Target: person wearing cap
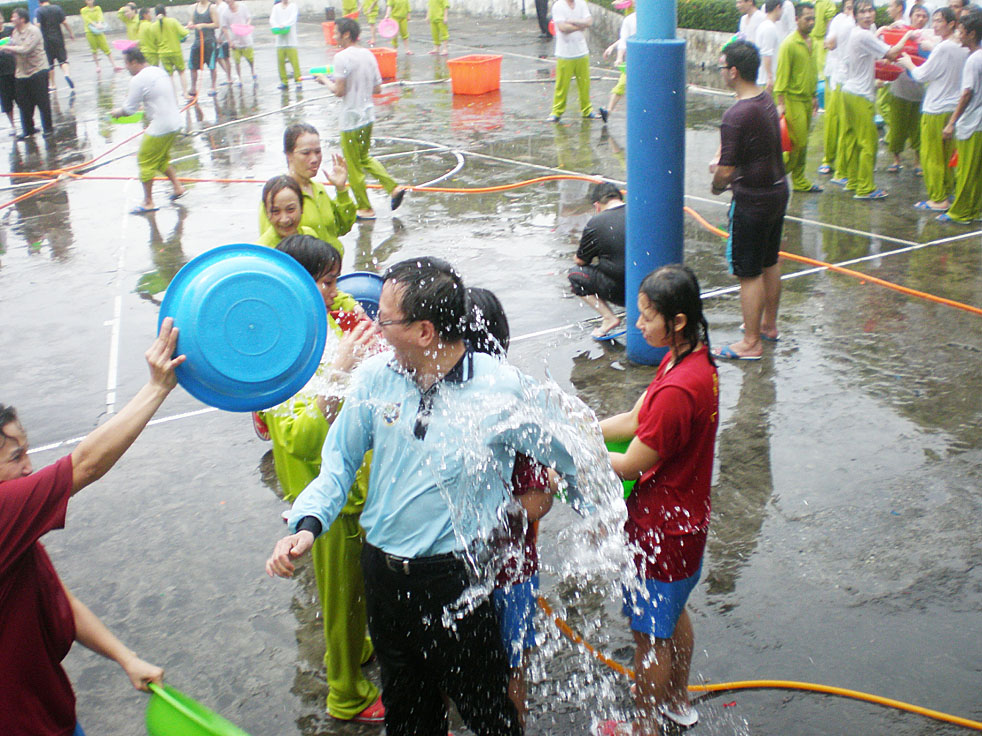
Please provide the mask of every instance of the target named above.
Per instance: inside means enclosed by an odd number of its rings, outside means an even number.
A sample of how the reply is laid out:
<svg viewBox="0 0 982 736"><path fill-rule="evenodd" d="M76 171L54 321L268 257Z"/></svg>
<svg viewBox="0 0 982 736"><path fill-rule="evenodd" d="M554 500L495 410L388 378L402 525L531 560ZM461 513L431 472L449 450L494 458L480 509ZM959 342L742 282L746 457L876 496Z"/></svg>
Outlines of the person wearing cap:
<svg viewBox="0 0 982 736"><path fill-rule="evenodd" d="M161 683L164 670L143 660L116 638L91 610L65 587L39 539L48 532L65 526L69 500L106 474L132 445L178 382L173 370L184 361L184 356L174 357L178 333L171 318L166 318L146 355L151 378L126 406L77 444L73 451L53 464L34 473L26 433L13 406L0 405L0 615L0 733L11 736L85 736L76 716L75 695L61 663L75 641L120 665L135 688L147 691L149 683Z"/></svg>
<svg viewBox="0 0 982 736"><path fill-rule="evenodd" d="M601 324L593 331L592 336L595 340L604 341L623 336L625 332L621 318L614 314L609 303L623 307L625 303L625 270L626 210L620 188L609 182L601 182L591 187L590 198L597 213L591 218L583 229L578 249L575 256L576 267L569 271L568 278L572 292L602 316Z"/></svg>

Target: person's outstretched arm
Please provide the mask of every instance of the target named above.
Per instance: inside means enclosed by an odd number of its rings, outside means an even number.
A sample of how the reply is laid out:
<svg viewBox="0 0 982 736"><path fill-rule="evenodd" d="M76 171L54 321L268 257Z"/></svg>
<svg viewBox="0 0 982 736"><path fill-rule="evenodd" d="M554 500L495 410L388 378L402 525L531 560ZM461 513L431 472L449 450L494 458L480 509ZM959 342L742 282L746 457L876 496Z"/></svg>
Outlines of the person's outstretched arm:
<svg viewBox="0 0 982 736"><path fill-rule="evenodd" d="M146 352L145 356L150 369L150 378L143 388L113 417L82 440L72 453L73 475L73 494L105 475L137 438L176 384L175 368L186 360L184 355L173 357L179 333L171 318L166 318L155 341Z"/></svg>
<svg viewBox="0 0 982 736"><path fill-rule="evenodd" d="M150 682L161 684L164 672L161 668L144 661L122 643L101 621L90 609L65 588L65 591L72 609L76 630L75 638L80 644L102 656L118 663L123 669L136 689L146 691Z"/></svg>

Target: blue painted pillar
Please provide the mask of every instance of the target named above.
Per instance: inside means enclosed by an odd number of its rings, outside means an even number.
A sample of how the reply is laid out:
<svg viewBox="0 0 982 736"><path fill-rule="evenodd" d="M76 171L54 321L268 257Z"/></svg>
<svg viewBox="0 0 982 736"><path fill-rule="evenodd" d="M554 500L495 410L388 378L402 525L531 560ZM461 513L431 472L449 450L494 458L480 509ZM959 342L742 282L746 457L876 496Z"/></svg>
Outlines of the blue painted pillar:
<svg viewBox="0 0 982 736"><path fill-rule="evenodd" d="M634 325L638 317L637 296L640 283L649 272L663 265L683 262L684 160L685 154L685 40L676 39L676 0L642 0L636 3L638 33L627 41L627 235L626 259L627 356L632 362L651 365L659 362L666 351L648 345Z"/></svg>

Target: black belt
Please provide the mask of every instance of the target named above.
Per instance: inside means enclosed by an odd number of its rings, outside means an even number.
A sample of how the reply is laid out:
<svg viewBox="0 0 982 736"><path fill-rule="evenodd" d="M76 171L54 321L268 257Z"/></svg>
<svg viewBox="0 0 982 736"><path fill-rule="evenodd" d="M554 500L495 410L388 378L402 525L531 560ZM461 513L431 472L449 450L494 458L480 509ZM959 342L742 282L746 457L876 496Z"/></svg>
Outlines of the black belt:
<svg viewBox="0 0 982 736"><path fill-rule="evenodd" d="M407 576L424 572L431 573L442 568L449 570L464 564L454 553L447 553L423 557L403 557L387 553L380 549L366 544L377 552L382 558L386 567L393 572L400 572Z"/></svg>

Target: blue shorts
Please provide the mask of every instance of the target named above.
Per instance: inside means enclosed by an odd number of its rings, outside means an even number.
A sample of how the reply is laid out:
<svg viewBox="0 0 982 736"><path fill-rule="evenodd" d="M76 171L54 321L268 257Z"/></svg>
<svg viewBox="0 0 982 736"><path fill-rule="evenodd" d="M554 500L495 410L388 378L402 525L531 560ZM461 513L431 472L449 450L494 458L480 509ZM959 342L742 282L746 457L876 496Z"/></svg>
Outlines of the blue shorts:
<svg viewBox="0 0 982 736"><path fill-rule="evenodd" d="M630 625L632 630L662 639L668 639L672 637L675 627L689 596L699 579L701 572L701 564L699 570L687 579L671 582L665 582L653 579L638 578L638 582L643 584L646 594L635 588L631 590L624 588L624 597L623 614L630 618Z"/></svg>
<svg viewBox="0 0 982 736"><path fill-rule="evenodd" d="M519 668L522 664L524 650L536 647L534 623L534 618L539 580L537 573L530 580L505 588L495 588L493 592L493 601L506 654L511 668Z"/></svg>

